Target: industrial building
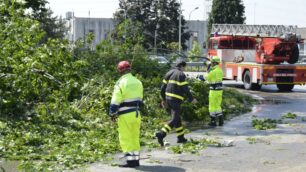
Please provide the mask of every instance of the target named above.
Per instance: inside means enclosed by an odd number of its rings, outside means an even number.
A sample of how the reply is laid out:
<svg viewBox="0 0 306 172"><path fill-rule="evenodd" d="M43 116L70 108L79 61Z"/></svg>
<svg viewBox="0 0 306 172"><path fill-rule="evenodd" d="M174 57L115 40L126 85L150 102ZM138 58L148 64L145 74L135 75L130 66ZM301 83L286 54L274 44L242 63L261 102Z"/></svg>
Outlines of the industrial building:
<svg viewBox="0 0 306 172"><path fill-rule="evenodd" d="M69 30L68 31L68 39L72 42L74 42L79 39L84 39L89 32L90 34L90 32L94 34L94 43L93 41L94 46L98 44L103 40L109 37L111 33L115 26L115 23L113 19L109 18L92 18L86 17L88 18L80 17L75 17L72 12L68 12L66 15L67 25ZM202 48L202 52L205 52L205 48L202 46L206 43L205 42L207 35L207 26L206 28L207 23L206 21L194 20L189 20L191 21L187 21L187 29L191 34L190 39L184 43L188 46L187 50L190 50L192 47L192 42L197 41Z"/></svg>

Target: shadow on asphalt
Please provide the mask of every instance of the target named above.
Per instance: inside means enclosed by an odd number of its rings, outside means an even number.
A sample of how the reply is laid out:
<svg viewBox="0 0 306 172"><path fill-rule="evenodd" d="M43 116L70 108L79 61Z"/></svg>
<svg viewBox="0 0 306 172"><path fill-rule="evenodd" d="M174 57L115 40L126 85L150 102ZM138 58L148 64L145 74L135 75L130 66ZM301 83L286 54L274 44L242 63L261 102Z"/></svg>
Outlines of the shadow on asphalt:
<svg viewBox="0 0 306 172"><path fill-rule="evenodd" d="M136 167L137 171L150 172L185 172L186 170L182 168L176 167L166 166L154 165L150 166L146 165L143 165L139 166L137 169Z"/></svg>

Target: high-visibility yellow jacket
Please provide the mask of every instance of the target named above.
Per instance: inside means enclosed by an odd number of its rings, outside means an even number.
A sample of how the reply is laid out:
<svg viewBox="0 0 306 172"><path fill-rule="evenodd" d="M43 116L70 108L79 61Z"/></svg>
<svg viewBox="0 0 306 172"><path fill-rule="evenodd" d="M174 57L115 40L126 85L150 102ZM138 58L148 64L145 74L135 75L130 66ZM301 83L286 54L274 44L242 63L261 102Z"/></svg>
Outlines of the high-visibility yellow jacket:
<svg viewBox="0 0 306 172"><path fill-rule="evenodd" d="M123 75L116 83L114 87L110 108L110 116L115 115L113 114L118 114L118 115L127 113L135 111L137 111L140 104L141 105L142 104L143 96L143 86L141 82L135 77L130 73L126 73L128 74Z"/></svg>
<svg viewBox="0 0 306 172"><path fill-rule="evenodd" d="M221 89L222 91L222 88L223 73L222 69L217 65L213 67L212 66L210 71L207 75L206 73L205 79L210 85L210 89L213 90L219 90Z"/></svg>

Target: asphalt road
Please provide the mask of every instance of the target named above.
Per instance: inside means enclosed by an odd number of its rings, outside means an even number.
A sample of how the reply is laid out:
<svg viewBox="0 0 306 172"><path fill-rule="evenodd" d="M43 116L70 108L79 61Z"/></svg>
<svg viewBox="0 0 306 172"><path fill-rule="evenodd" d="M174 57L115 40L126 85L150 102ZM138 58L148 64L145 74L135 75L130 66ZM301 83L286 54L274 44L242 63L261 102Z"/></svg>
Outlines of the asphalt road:
<svg viewBox="0 0 306 172"><path fill-rule="evenodd" d="M226 87L234 87L241 91L252 95L263 102L254 107L252 112L237 117L225 122L224 127L218 127L213 129L197 130L187 135L188 138L206 138L216 140L221 142L232 140L234 145L230 147L208 147L207 149L201 150L199 155L195 155L187 153L179 154L173 154L165 148L156 149L150 152L143 151L141 155L141 166L135 169L122 169L117 167L113 167L108 164L98 163L89 166L88 171L97 172L108 171L123 172L128 171L165 172L224 172L273 172L277 171L282 172L306 172L306 121L306 86L296 86L292 92L283 93L279 92L275 86L263 86L261 91L249 91L242 89L242 85L239 86L235 83L225 81ZM279 119L288 112L297 114L297 119L285 119L283 124L278 124L276 129L262 131L253 129L251 124L252 118L268 118ZM169 135L166 139L172 145L176 145L176 135ZM248 139L251 139L255 142L251 143Z"/></svg>

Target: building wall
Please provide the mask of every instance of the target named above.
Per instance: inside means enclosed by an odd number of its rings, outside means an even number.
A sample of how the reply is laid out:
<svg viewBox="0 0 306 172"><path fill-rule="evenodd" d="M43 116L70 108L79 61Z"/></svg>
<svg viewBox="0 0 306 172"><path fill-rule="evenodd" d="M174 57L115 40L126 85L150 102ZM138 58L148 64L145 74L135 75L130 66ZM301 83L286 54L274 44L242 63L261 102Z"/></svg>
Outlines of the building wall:
<svg viewBox="0 0 306 172"><path fill-rule="evenodd" d="M297 34L301 35L301 37L304 41L304 42L303 44L299 44L300 54L300 60L304 62L306 62L306 29L305 27L303 28L298 28L297 30Z"/></svg>
<svg viewBox="0 0 306 172"><path fill-rule="evenodd" d="M189 20L191 21L187 21L187 25L188 29L185 31L189 31L191 34L190 38L187 42L186 40L186 44L188 48L187 50L191 50L192 49L193 41L197 41L201 47L202 48L202 52L206 54L206 49L203 48L204 45L207 38L207 23L206 21L194 20Z"/></svg>
<svg viewBox="0 0 306 172"><path fill-rule="evenodd" d="M302 28L298 28L297 30L297 34L300 34L302 39L305 39L306 41L306 27Z"/></svg>
<svg viewBox="0 0 306 172"><path fill-rule="evenodd" d="M115 28L113 19L109 18L89 18L71 17L68 21L69 32L68 33L68 39L72 42L74 42L79 39L85 39L86 35L90 32L91 32L95 35L94 46L95 46L108 37L113 29ZM191 32L191 36L189 40L184 43L188 46L187 50L190 50L192 47L192 42L196 40L197 40L203 51L204 52L203 46L205 43L207 31L206 26L206 21L193 20L191 21L187 21L187 25L188 29L185 30Z"/></svg>
<svg viewBox="0 0 306 172"><path fill-rule="evenodd" d="M111 32L114 28L114 23L113 19L107 18L81 18L75 17L68 21L70 22L69 23L70 28L69 30L68 37L70 41L74 42L79 39L85 39L86 35L90 32L94 34L94 41L93 43L95 47L98 44L103 40L105 40L109 35L110 37Z"/></svg>

